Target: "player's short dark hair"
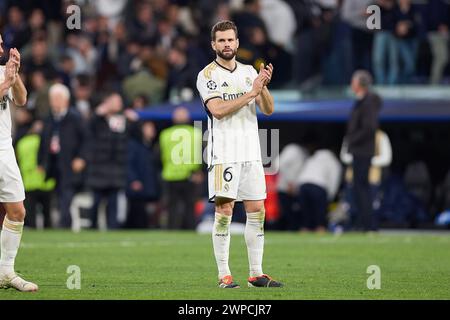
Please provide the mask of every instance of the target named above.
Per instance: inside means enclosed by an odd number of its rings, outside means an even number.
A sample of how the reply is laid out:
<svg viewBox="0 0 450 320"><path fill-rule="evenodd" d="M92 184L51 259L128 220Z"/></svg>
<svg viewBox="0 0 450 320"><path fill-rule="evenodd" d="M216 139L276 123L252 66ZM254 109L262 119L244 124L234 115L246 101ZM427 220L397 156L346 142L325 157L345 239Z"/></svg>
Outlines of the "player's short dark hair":
<svg viewBox="0 0 450 320"><path fill-rule="evenodd" d="M234 30L237 39L238 37L238 31L236 26L234 22L233 21L225 20L224 21L220 21L213 26L211 30L211 37L212 41L215 41L216 39L216 32L219 31Z"/></svg>

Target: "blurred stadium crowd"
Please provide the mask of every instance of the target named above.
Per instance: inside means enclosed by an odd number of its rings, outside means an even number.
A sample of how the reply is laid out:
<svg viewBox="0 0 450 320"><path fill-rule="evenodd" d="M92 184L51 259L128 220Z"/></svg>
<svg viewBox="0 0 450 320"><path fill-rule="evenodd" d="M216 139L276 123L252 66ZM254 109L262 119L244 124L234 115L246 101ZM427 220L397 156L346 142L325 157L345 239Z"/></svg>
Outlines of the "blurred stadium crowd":
<svg viewBox="0 0 450 320"><path fill-rule="evenodd" d="M210 47L210 28L216 21L227 19L235 21L239 30L240 47L236 56L240 62L257 65L261 62L272 62L276 69L271 85L274 90L308 87L312 85L347 85L355 69L372 70L377 84L387 85L408 84L438 84L447 82L450 16L450 4L444 0L415 1L405 0L241 0L219 1L195 0L77 0L0 0L0 25L5 51L14 47L20 50L22 58L20 74L28 90L28 101L25 109L16 109L14 142L27 193L28 226L54 226L79 228L83 225L98 228L97 210L105 213L103 225L110 229L122 227L142 227L194 228L196 218L204 209L205 203L193 201L201 198L205 182L201 166L185 168L175 175L167 173L166 149L171 147L153 122L140 122L136 111L165 101L189 101L199 96L195 89L197 73L215 57ZM368 31L366 7L377 3L381 8L382 31ZM66 28L66 8L73 4L81 6L81 30ZM184 126L189 120L189 114L182 109L175 112L173 126ZM51 202L58 199L57 222L51 216ZM35 212L42 212L44 219L36 219ZM178 202L189 206L192 210L177 206ZM186 218L180 219L178 212L184 212Z"/></svg>

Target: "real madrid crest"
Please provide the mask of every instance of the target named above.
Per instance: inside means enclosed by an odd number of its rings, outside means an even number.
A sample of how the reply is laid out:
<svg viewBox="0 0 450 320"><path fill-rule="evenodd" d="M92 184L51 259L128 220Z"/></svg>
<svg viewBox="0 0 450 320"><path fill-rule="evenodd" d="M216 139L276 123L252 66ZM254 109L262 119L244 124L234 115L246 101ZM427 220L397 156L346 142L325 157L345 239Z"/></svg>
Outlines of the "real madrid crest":
<svg viewBox="0 0 450 320"><path fill-rule="evenodd" d="M252 85L252 80L248 77L246 77L245 82L246 80L246 85L249 87L253 86Z"/></svg>

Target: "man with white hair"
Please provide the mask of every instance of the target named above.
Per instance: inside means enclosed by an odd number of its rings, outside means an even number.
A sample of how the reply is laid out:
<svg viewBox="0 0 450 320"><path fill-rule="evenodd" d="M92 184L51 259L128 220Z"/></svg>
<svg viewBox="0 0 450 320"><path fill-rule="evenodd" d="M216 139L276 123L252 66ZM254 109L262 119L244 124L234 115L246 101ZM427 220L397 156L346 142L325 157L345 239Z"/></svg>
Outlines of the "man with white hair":
<svg viewBox="0 0 450 320"><path fill-rule="evenodd" d="M57 182L57 188L56 188L60 213L60 227L65 228L71 228L71 223L70 206L75 190L75 185L78 175L84 170L86 163L86 150L87 132L81 116L74 108L70 108L70 94L69 90L65 85L57 83L50 87L49 92L50 114L45 122L43 131L41 135L41 142L38 157L39 166L46 172L46 178L55 178Z"/></svg>
<svg viewBox="0 0 450 320"><path fill-rule="evenodd" d="M9 59L5 66L0 66L0 218L5 213L0 239L0 288L15 288L20 291L24 291L29 292L38 290L38 286L21 278L15 273L14 268L15 259L20 245L25 215L25 209L23 203L25 196L24 188L21 176L16 160L14 150L12 145L11 128L10 102L14 102L15 106L21 106L25 105L27 98L27 92L23 83L18 73L21 61L20 54L17 49L13 48L9 52ZM2 45L3 41L0 35L0 56L3 56L4 52Z"/></svg>

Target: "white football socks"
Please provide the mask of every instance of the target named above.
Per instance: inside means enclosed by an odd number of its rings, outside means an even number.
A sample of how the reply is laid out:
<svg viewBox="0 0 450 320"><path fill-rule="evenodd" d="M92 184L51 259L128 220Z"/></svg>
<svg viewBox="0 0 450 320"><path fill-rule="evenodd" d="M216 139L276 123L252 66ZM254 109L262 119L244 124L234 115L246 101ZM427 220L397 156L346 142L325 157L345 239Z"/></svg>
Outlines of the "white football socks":
<svg viewBox="0 0 450 320"><path fill-rule="evenodd" d="M248 252L249 267L249 271L250 277L262 276L263 272L262 269L262 265L264 245L264 226L265 212L263 208L260 212L247 213L247 219L244 234Z"/></svg>
<svg viewBox="0 0 450 320"><path fill-rule="evenodd" d="M3 225L0 237L1 246L0 261L0 274L5 275L3 274L9 275L14 273L14 264L15 260L20 244L24 222L17 222L9 220L5 216L3 223Z"/></svg>
<svg viewBox="0 0 450 320"><path fill-rule="evenodd" d="M231 221L231 216L224 215L216 212L215 217L214 224L212 232L212 237L215 257L218 268L219 275L219 279L231 274L228 263L229 261L230 234L229 230Z"/></svg>

